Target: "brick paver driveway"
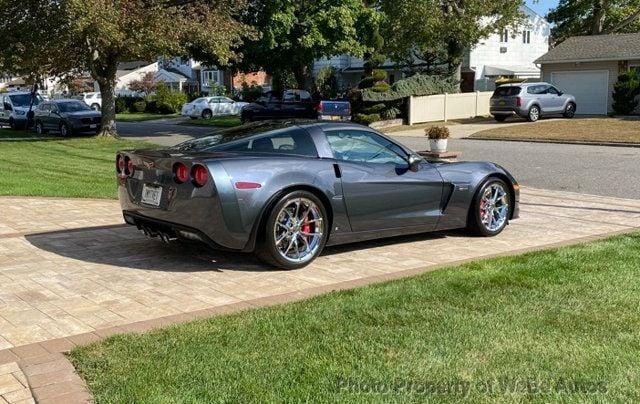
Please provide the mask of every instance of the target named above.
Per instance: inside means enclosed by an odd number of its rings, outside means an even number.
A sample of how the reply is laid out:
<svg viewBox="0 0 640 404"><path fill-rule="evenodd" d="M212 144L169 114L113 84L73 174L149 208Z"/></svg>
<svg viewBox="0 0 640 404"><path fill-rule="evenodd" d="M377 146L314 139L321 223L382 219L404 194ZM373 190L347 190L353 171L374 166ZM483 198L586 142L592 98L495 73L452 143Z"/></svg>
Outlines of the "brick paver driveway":
<svg viewBox="0 0 640 404"><path fill-rule="evenodd" d="M0 402L32 402L33 398L43 402L87 402L91 398L70 364L59 352L113 333L148 329L158 325L268 304L290 301L325 292L405 276L472 259L572 243L640 229L640 201L525 188L522 192L521 217L496 238L474 238L455 232L422 235L329 248L311 266L295 271L280 271L265 267L249 255L214 252L200 246L167 246L143 236L134 228L123 225L118 202L105 200L2 197L0 215Z"/></svg>

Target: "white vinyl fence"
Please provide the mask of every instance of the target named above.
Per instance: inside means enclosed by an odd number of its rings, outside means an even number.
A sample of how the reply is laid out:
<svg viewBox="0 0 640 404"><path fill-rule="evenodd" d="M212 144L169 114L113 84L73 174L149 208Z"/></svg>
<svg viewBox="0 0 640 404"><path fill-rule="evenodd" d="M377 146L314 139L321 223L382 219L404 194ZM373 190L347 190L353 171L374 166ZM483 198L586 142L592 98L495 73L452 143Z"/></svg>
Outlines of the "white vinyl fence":
<svg viewBox="0 0 640 404"><path fill-rule="evenodd" d="M476 92L472 93L448 94L417 97L409 97L408 125L420 123L439 121L446 121L450 119L461 119L489 115L490 99L492 92Z"/></svg>

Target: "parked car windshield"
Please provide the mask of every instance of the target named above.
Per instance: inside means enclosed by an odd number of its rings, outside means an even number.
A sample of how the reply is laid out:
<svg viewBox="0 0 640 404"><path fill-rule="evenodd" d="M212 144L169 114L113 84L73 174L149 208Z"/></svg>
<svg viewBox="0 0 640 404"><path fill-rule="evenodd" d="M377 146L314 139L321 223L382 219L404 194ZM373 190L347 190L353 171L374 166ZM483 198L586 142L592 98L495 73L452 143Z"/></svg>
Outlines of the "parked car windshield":
<svg viewBox="0 0 640 404"><path fill-rule="evenodd" d="M519 94L521 90L521 87L513 86L509 86L507 87L498 87L494 92L493 97L515 96Z"/></svg>
<svg viewBox="0 0 640 404"><path fill-rule="evenodd" d="M92 110L89 106L84 103L80 102L65 102L61 103L57 103L57 105L59 112L67 113L72 112L86 111L90 111Z"/></svg>
<svg viewBox="0 0 640 404"><path fill-rule="evenodd" d="M31 102L31 94L16 94L14 95L9 95L9 96L14 107L29 107ZM33 106L40 104L42 101L42 97L39 95L37 93L33 101Z"/></svg>

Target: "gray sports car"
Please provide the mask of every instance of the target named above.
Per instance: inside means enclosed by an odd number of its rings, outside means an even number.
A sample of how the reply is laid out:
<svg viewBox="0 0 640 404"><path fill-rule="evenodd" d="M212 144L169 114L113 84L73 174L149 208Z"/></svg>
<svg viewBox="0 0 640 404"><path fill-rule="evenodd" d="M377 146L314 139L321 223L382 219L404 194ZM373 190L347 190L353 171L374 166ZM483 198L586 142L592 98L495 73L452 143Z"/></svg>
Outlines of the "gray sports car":
<svg viewBox="0 0 640 404"><path fill-rule="evenodd" d="M461 228L481 236L494 236L501 232L510 220L518 217L519 185L506 170L496 164L485 162L430 163L402 145L368 127L350 123L292 122L263 121L242 126L180 144L172 148L120 151L116 158L120 200L125 221L151 236L158 236L165 242L177 239L203 242L217 249L252 252L268 264L287 269L301 268L314 260L326 246L392 236Z"/></svg>

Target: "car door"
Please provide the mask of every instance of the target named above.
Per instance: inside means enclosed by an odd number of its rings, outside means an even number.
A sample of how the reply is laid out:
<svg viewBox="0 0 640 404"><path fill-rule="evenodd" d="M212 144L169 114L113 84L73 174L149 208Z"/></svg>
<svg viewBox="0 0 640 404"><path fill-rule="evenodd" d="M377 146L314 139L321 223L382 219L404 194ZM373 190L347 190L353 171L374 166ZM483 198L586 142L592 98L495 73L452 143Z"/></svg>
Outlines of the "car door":
<svg viewBox="0 0 640 404"><path fill-rule="evenodd" d="M443 189L443 180L438 171L425 161L417 172L410 171L407 162L408 156L400 146L372 131L349 129L326 130L325 133L337 163L341 177L343 194L352 230L357 232L399 228L411 226L422 227L426 231L434 229L441 214L441 201Z"/></svg>
<svg viewBox="0 0 640 404"><path fill-rule="evenodd" d="M219 115L220 111L220 101L218 97L213 97L208 100L208 107L212 112L212 116L216 116Z"/></svg>
<svg viewBox="0 0 640 404"><path fill-rule="evenodd" d="M48 129L49 125L48 124L49 117L51 104L47 102L45 102L38 106L35 110L35 121L41 123L43 128Z"/></svg>
<svg viewBox="0 0 640 404"><path fill-rule="evenodd" d="M560 91L556 89L556 88L552 86L548 86L546 90L548 97L550 108L551 111L557 113L562 112L564 108L564 98L560 95Z"/></svg>

